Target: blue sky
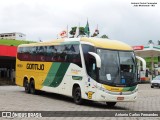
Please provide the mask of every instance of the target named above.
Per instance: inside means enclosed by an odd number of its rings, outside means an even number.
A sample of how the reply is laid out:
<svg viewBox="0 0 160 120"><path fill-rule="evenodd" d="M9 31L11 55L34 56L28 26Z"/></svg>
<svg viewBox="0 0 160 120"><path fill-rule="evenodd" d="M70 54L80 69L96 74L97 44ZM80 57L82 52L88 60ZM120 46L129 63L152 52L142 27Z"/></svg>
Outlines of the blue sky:
<svg viewBox="0 0 160 120"><path fill-rule="evenodd" d="M46 41L51 40L57 38L57 34L66 29L68 24L69 31L72 26L76 26L80 24L80 26L85 26L87 22L88 17L89 26L92 34L96 28L98 23L100 33L99 37L104 34L108 35L110 39L114 39L122 41L127 43L131 45L147 45L148 40L152 40L156 43L160 38L160 1L158 0L98 0L0 0L0 33L13 32L21 32L26 34L28 40L32 40L36 41L40 40ZM151 3L156 2L155 7L134 7L133 2L144 3Z"/></svg>

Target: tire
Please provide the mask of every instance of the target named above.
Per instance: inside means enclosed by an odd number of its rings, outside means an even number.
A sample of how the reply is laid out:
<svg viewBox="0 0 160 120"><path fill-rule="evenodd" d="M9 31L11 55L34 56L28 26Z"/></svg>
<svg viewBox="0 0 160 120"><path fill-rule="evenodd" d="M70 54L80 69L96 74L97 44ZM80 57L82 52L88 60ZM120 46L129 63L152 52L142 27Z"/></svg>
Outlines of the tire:
<svg viewBox="0 0 160 120"><path fill-rule="evenodd" d="M108 108L109 107L114 107L116 103L117 102L106 102Z"/></svg>
<svg viewBox="0 0 160 120"><path fill-rule="evenodd" d="M28 82L28 80L24 80L24 85L25 91L26 93L30 93L30 86Z"/></svg>
<svg viewBox="0 0 160 120"><path fill-rule="evenodd" d="M80 87L76 87L73 92L73 98L75 103L79 105L83 103L83 101L81 95L81 91Z"/></svg>
<svg viewBox="0 0 160 120"><path fill-rule="evenodd" d="M151 86L151 88L154 88L154 86Z"/></svg>
<svg viewBox="0 0 160 120"><path fill-rule="evenodd" d="M31 80L30 85L30 93L32 94L36 94L35 85L34 80Z"/></svg>

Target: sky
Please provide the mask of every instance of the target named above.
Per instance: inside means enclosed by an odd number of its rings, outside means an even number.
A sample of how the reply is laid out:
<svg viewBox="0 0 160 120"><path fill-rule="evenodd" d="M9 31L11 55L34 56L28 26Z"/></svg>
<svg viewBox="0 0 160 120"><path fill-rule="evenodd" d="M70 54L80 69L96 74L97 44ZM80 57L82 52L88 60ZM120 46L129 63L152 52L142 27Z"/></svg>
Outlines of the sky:
<svg viewBox="0 0 160 120"><path fill-rule="evenodd" d="M46 41L56 39L58 34L62 31L68 28L70 32L71 27L77 26L81 25L79 26L85 27L88 19L91 34L92 35L98 24L99 33L100 31L99 37L105 34L112 40L119 40L128 44L133 45L146 45L150 39L156 44L159 39L160 41L160 0L0 0L0 33L16 32L20 32L26 34L26 40L39 41L39 40ZM150 6L148 7L144 6L139 7L135 7L133 3L141 3L141 5L145 5L142 3L153 3L157 3L154 7Z"/></svg>

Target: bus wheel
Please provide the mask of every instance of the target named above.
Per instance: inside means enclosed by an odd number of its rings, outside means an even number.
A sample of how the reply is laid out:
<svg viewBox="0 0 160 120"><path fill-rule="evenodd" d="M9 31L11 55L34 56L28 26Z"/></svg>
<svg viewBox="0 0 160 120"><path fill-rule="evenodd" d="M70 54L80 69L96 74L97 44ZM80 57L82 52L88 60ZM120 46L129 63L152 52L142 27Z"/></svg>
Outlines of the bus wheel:
<svg viewBox="0 0 160 120"><path fill-rule="evenodd" d="M35 85L34 80L31 80L30 83L30 93L32 94L36 94Z"/></svg>
<svg viewBox="0 0 160 120"><path fill-rule="evenodd" d="M76 87L73 92L73 94L74 102L79 105L82 104L81 92L80 87Z"/></svg>
<svg viewBox="0 0 160 120"><path fill-rule="evenodd" d="M30 86L27 79L26 81L25 79L24 84L25 92L28 93L30 93Z"/></svg>
<svg viewBox="0 0 160 120"><path fill-rule="evenodd" d="M116 102L106 102L106 103L108 107L112 107L115 106Z"/></svg>

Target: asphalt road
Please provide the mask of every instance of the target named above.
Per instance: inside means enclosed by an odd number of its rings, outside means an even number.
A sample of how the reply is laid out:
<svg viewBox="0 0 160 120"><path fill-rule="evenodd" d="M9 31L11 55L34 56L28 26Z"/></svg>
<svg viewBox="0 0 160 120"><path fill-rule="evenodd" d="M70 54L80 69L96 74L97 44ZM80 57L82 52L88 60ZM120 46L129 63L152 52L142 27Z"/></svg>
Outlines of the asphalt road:
<svg viewBox="0 0 160 120"><path fill-rule="evenodd" d="M121 102L117 103L115 107L111 108L109 108L103 103L91 102L87 101L82 105L76 105L71 98L64 96L52 93L41 92L40 94L36 95L29 94L25 93L24 89L23 87L15 86L0 86L0 111L97 111L98 114L98 111L160 111L160 89L158 88L152 88L151 89L150 84L139 84L139 88L137 101L135 102Z"/></svg>

